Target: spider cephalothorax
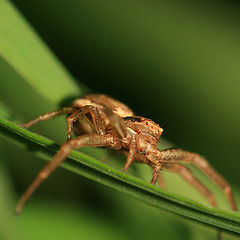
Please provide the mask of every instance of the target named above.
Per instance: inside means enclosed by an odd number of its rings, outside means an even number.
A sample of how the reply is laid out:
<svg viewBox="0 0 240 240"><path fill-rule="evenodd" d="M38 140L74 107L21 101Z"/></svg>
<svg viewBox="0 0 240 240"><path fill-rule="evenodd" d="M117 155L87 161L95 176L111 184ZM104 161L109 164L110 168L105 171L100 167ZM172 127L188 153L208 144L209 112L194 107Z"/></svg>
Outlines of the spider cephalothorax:
<svg viewBox="0 0 240 240"><path fill-rule="evenodd" d="M68 135L67 140L61 147L59 151L45 167L41 170L36 178L29 187L24 194L17 205L16 212L20 213L25 203L42 181L48 177L56 168L60 164L67 158L72 149L77 149L83 147L107 147L117 149L121 149L127 155L127 159L123 167L123 171L127 170L133 161L143 162L154 168L151 183L155 184L158 178L161 169L165 168L180 175L191 184L206 198L212 206L216 206L214 196L200 181L195 178L191 172L183 163L192 163L200 169L222 189L227 197L233 210L237 209L235 204L230 186L221 175L216 172L209 164L206 159L197 154L177 149L169 149L161 151L156 147L163 130L158 124L146 118L135 116L130 108L124 104L103 94L90 94L78 99L73 102L72 106L44 114L22 126L27 128L40 121L45 121L64 114L68 115L67 121L68 125ZM72 138L73 130L78 137Z"/></svg>

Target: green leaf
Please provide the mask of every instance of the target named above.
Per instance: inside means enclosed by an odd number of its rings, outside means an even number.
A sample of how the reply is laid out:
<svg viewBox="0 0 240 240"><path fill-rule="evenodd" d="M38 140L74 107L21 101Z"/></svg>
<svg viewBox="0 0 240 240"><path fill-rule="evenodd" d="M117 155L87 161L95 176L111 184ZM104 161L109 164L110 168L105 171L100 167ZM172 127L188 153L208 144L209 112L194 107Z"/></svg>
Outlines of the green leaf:
<svg viewBox="0 0 240 240"><path fill-rule="evenodd" d="M0 55L3 60L12 67L23 80L33 89L37 90L37 94L50 102L54 103L59 101L68 96L72 96L72 94L77 94L81 93L77 85L72 80L71 76L64 67L58 60L49 50L36 33L28 25L22 17L7 0L0 0ZM55 89L55 91L51 90Z"/></svg>
<svg viewBox="0 0 240 240"><path fill-rule="evenodd" d="M1 80L0 97L0 112L12 119L18 120L22 122L32 118L42 112L46 112L58 108L60 103L70 98L74 98L82 94L85 89L74 81L71 75L48 48L37 34L8 0L0 0L0 76ZM57 130L61 127L61 120L57 120L52 126L46 129L51 137L56 136L56 140L63 138L63 134Z"/></svg>
<svg viewBox="0 0 240 240"><path fill-rule="evenodd" d="M167 192L142 180L131 175L125 174L120 171L76 150L73 150L70 155L67 161L62 164L62 166L76 173L120 191L128 194L142 201L160 208L194 220L200 222L204 223L210 226L214 226L224 230L227 230L233 233L240 233L240 217L238 213L227 211L206 206L177 195L172 193ZM0 119L1 132L11 138L18 142L18 144L24 145L36 152L36 154L48 160L50 159L49 153L52 154L56 152L58 148L54 143L54 142L46 138L21 127L1 117Z"/></svg>
<svg viewBox="0 0 240 240"><path fill-rule="evenodd" d="M0 223L1 221L0 228L0 239L16 239L17 233L17 231L13 231L14 225L14 216L10 210L9 212L9 210L14 202L14 194L12 190L12 186L8 172L4 167L5 167L3 163L3 158L4 157L0 156L0 206ZM2 150L2 146L1 144L0 149L1 150Z"/></svg>

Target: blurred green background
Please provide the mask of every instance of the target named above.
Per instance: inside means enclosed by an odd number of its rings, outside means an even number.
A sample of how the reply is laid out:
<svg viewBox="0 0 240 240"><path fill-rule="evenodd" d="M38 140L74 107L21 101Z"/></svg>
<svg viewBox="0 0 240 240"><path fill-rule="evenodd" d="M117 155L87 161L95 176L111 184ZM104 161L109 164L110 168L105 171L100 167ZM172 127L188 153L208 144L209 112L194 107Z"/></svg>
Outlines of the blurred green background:
<svg viewBox="0 0 240 240"><path fill-rule="evenodd" d="M239 4L232 1L184 1L178 2L121 0L81 1L13 0L14 4L52 51L72 74L76 80L84 84L94 92L106 93L126 103L139 115L147 117L159 123L164 129L164 136L177 146L206 156L210 162L232 185L235 193L239 192L239 177L240 159L239 155L240 117L239 105L240 101L240 49ZM151 239L155 238L168 239L217 239L215 230L143 204L127 196L76 175L63 169L58 169L36 193L20 217L15 217L12 212L18 198L44 163L27 151L6 140L2 145L1 165L0 182L0 203L4 211L0 219L3 223L0 239ZM175 176L166 172L166 183L169 190L206 203L198 193ZM47 110L51 110L50 106L44 110L45 105L33 102L32 105L42 106L30 112L23 108L18 114L12 103L8 107L13 119L27 120ZM217 196L221 207L228 208L224 195L206 178L202 179ZM45 123L35 128L44 135L55 138L59 143L63 142L65 130L57 136L46 130L45 126L54 127ZM21 88L14 85L14 94L4 97L4 106L8 98L19 100L17 96ZM9 77L1 73L1 81L8 81ZM225 239L236 239L236 236L224 235ZM5 69L4 63L0 62L0 68Z"/></svg>

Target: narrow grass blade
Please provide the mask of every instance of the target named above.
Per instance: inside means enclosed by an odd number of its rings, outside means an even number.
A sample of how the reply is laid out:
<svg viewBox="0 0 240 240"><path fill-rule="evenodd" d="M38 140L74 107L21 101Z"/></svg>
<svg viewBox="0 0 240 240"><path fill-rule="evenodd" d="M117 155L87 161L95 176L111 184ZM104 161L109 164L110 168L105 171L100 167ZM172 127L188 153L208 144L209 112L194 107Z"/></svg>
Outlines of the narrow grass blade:
<svg viewBox="0 0 240 240"><path fill-rule="evenodd" d="M142 201L160 208L202 223L235 233L240 234L240 214L233 212L206 206L169 192L163 190L156 186L154 186L135 177L124 173L105 164L99 161L94 158L75 150L73 150L68 159L62 166L76 173L130 195ZM38 155L48 159L49 161L50 157L49 154L52 155L58 150L58 146L54 144L54 142L44 137L18 126L12 122L0 117L0 132L5 135L13 139L19 143L27 146Z"/></svg>

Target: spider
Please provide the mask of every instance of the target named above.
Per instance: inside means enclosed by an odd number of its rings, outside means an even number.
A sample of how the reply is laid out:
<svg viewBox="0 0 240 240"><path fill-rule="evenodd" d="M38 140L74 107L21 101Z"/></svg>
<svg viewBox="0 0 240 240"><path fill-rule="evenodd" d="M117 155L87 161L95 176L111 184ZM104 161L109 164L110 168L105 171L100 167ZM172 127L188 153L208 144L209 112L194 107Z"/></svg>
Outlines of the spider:
<svg viewBox="0 0 240 240"><path fill-rule="evenodd" d="M195 165L219 186L224 192L230 204L232 210L237 210L230 185L224 179L220 174L216 172L206 159L197 154L179 149L169 149L160 151L156 147L163 130L158 124L149 119L134 115L131 109L124 104L114 99L102 94L88 94L81 98L76 99L73 103L71 107L66 107L56 111L46 113L22 125L23 127L28 128L37 122L44 121L63 115L68 115L67 120L67 140L60 148L60 149L51 160L39 173L27 189L20 199L16 208L16 213L20 213L25 203L40 184L44 180L67 158L72 149L78 149L82 147L107 147L119 150L123 150L127 156L127 159L122 170L126 171L130 166L133 161L145 163L152 167L153 171L151 183L155 185L162 167L178 174L185 180L194 186L209 202L214 207L216 207L215 199L213 195L200 181L196 179L188 168L182 163ZM73 131L78 136L75 138L71 138Z"/></svg>

